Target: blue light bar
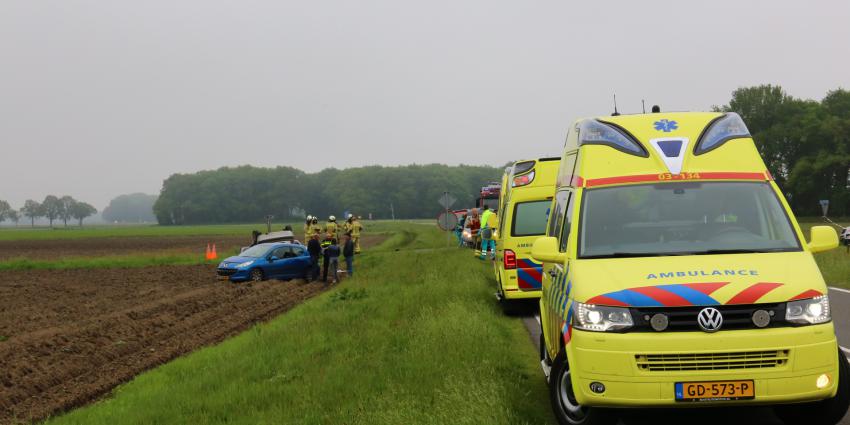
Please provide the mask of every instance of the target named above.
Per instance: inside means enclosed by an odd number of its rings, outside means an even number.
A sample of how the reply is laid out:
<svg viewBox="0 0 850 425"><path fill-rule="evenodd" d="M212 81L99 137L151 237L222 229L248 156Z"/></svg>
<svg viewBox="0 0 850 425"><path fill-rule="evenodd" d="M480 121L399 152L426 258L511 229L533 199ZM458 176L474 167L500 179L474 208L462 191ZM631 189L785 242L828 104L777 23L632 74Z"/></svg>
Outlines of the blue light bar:
<svg viewBox="0 0 850 425"><path fill-rule="evenodd" d="M629 154L642 157L648 157L648 152L629 134L624 130L610 123L606 123L601 121L588 119L583 121L579 126L578 145L605 145Z"/></svg>
<svg viewBox="0 0 850 425"><path fill-rule="evenodd" d="M729 112L711 122L704 131L694 148L694 155L700 155L710 151L719 147L728 141L734 139L751 137L746 125L738 114L733 112Z"/></svg>

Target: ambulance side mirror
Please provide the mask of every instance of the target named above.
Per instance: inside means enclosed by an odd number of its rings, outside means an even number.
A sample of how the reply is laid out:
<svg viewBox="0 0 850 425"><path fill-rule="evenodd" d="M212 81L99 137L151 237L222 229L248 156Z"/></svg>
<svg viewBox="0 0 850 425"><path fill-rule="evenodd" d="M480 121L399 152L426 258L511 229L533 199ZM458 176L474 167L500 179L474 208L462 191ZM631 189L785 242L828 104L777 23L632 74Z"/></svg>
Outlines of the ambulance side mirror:
<svg viewBox="0 0 850 425"><path fill-rule="evenodd" d="M536 260L540 262L561 264L565 262L567 254L559 252L557 237L539 237L534 243L532 247L531 256Z"/></svg>
<svg viewBox="0 0 850 425"><path fill-rule="evenodd" d="M838 247L839 243L838 235L835 229L829 226L813 226L810 231L810 241L808 244L809 250L813 253L824 252Z"/></svg>

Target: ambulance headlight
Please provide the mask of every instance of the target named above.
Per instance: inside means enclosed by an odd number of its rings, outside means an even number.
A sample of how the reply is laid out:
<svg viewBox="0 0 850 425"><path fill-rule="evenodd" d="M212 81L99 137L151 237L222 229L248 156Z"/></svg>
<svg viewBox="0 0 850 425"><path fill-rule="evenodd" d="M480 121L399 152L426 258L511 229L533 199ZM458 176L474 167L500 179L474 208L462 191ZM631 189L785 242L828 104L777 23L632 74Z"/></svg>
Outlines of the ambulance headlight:
<svg viewBox="0 0 850 425"><path fill-rule="evenodd" d="M582 330L599 332L616 331L623 331L633 326L633 320L630 312L627 308L592 305L581 303L575 303L573 307L573 327Z"/></svg>
<svg viewBox="0 0 850 425"><path fill-rule="evenodd" d="M589 119L583 121L580 125L579 129L578 142L579 146L592 144L609 146L626 153L643 157L648 157L648 153L627 131L612 124L596 120Z"/></svg>
<svg viewBox="0 0 850 425"><path fill-rule="evenodd" d="M708 152L720 146L731 139L750 137L750 134L745 124L739 115L733 112L729 112L714 120L703 133L696 145L694 153L698 155Z"/></svg>
<svg viewBox="0 0 850 425"><path fill-rule="evenodd" d="M824 295L813 298L788 302L786 306L786 320L791 323L807 325L808 324L817 324L829 322L831 319L831 314L828 296Z"/></svg>

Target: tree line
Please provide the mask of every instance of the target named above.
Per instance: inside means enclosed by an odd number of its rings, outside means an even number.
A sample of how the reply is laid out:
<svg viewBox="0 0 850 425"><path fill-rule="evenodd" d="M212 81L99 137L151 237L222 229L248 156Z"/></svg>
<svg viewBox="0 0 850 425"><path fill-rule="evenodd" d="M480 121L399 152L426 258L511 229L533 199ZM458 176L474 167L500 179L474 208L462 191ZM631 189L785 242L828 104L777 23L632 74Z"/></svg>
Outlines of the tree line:
<svg viewBox="0 0 850 425"><path fill-rule="evenodd" d="M83 226L83 220L97 213L97 210L91 205L85 202L80 202L69 196L58 197L53 195L49 195L40 203L33 200L27 200L21 208L17 210L11 207L8 202L0 200L0 222L7 221L11 221L17 226L19 222L25 217L30 219L31 226L35 227L35 220L44 217L49 221L50 227L53 227L54 221L61 220L66 228L68 225L68 221L72 219L78 220L79 226Z"/></svg>
<svg viewBox="0 0 850 425"><path fill-rule="evenodd" d="M331 169L309 174L291 167L261 168L249 166L229 167L190 174L174 174L166 180L153 210L160 224L188 224L256 221L271 213L281 219L302 217L306 212L322 217L347 211L375 218L430 218L439 213L440 208L436 201L445 190L450 191L458 200L456 207L470 207L482 186L489 181L498 181L504 168L483 166L450 166L433 164L392 167L371 166L343 170ZM831 215L850 216L850 91L839 89L831 91L820 101L795 98L774 84L740 88L734 91L728 104L713 108L718 111L733 111L739 113L745 121L767 166L798 215L820 215L819 200L829 199Z"/></svg>
<svg viewBox="0 0 850 425"><path fill-rule="evenodd" d="M722 111L733 111L739 113L746 123L769 170L797 215L821 215L819 200L830 200L829 215L850 216L850 91L839 89L831 91L820 101L799 99L789 95L779 86L771 85L760 86L741 88L733 92L731 102L715 109Z"/></svg>
<svg viewBox="0 0 850 425"><path fill-rule="evenodd" d="M159 224L237 223L262 220L268 213L279 219L300 219L309 214L325 218L331 215L341 216L346 211L365 217L371 215L376 219L434 218L441 210L438 200L446 190L457 198L456 208L473 206L481 187L491 181L498 181L504 169L499 167L481 166L452 166L432 164L390 167L370 166L342 170L330 168L316 173L307 173L291 167L263 168L250 166L228 167L189 174L175 174L166 179L154 209Z"/></svg>
<svg viewBox="0 0 850 425"><path fill-rule="evenodd" d="M153 211L153 206L159 195L150 195L142 193L129 194L121 195L111 200L109 204L102 212L102 219L108 222L119 223L145 223L157 221Z"/></svg>

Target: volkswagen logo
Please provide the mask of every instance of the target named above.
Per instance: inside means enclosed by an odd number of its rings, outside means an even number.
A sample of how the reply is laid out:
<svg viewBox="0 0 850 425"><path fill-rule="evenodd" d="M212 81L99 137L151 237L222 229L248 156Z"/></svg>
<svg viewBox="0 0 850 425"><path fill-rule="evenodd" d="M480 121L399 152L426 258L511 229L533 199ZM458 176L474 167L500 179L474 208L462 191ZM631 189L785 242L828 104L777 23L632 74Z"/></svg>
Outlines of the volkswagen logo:
<svg viewBox="0 0 850 425"><path fill-rule="evenodd" d="M723 317L720 311L714 308L709 307L701 310L698 314L697 320L701 329L706 332L716 332L722 327L723 321Z"/></svg>

